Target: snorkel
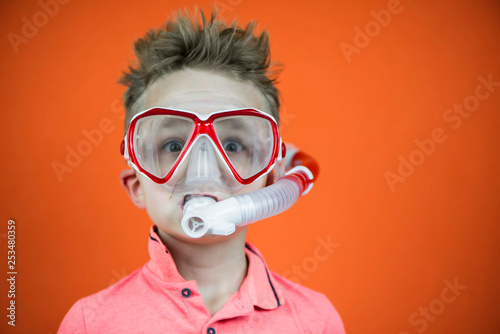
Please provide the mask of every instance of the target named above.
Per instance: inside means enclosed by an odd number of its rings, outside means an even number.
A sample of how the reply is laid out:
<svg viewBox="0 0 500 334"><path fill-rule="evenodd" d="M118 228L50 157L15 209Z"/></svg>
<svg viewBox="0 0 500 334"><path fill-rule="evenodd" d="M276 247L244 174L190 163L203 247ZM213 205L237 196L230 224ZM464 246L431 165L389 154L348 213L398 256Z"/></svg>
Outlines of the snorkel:
<svg viewBox="0 0 500 334"><path fill-rule="evenodd" d="M244 226L274 216L287 210L298 200L300 196L308 193L317 177L319 170L317 162L310 156L293 148L288 148L288 154L285 158L285 167L290 168L284 176L271 185L255 191L234 196L219 202L209 197L194 197L187 202L184 207L184 215L181 222L182 229L189 237L200 238L207 233L226 236L232 234L237 226Z"/></svg>
<svg viewBox="0 0 500 334"><path fill-rule="evenodd" d="M121 147L121 151L130 166L140 173L178 197L183 196L181 227L186 235L192 238L199 238L208 233L226 236L232 234L238 226L244 226L271 217L287 210L303 195L308 193L317 177L319 168L315 160L306 154L282 142L276 122L272 116L256 109L245 108L199 113L186 110L158 107L154 107L135 115L132 119ZM269 180L270 175L274 175L274 183L258 190L247 192L242 192L243 187L258 181ZM217 193L230 195L220 197ZM203 188L211 190L199 192Z"/></svg>

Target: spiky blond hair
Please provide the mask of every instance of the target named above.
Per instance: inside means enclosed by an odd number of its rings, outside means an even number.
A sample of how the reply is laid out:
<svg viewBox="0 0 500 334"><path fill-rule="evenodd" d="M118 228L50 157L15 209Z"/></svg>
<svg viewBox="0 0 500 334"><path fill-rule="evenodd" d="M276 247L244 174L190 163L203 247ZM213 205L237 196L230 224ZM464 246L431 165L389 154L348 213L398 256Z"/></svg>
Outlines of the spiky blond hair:
<svg viewBox="0 0 500 334"><path fill-rule="evenodd" d="M255 22L251 22L242 30L234 20L229 26L224 21L217 18L217 12L212 13L208 20L200 9L201 21L196 13L193 17L186 11L179 11L159 29L149 31L134 43L134 52L137 58L137 63L128 67L129 72L124 72L119 82L129 87L123 95L124 106L126 110L125 129L134 115L142 110L144 102L145 92L148 86L166 74L187 68L194 68L212 71L230 76L238 80L251 82L263 95L268 105L270 114L279 122L279 93L275 85L278 71L270 69L270 54L269 37L266 31L254 36Z"/></svg>

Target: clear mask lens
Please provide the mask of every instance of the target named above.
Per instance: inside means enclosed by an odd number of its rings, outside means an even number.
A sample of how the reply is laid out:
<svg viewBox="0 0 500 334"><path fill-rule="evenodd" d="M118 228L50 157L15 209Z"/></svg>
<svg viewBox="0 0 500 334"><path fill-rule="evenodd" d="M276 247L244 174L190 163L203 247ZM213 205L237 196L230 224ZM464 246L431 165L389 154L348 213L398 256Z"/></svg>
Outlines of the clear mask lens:
<svg viewBox="0 0 500 334"><path fill-rule="evenodd" d="M194 121L188 118L166 115L155 115L142 118L137 121L134 136L134 148L138 164L149 173L159 178L163 178L171 172L182 154L194 128Z"/></svg>
<svg viewBox="0 0 500 334"><path fill-rule="evenodd" d="M214 128L221 147L228 160L241 178L245 179L250 177L265 169L271 158L273 143L273 135L271 126L267 120L250 116L235 116L231 117L220 118L214 121Z"/></svg>

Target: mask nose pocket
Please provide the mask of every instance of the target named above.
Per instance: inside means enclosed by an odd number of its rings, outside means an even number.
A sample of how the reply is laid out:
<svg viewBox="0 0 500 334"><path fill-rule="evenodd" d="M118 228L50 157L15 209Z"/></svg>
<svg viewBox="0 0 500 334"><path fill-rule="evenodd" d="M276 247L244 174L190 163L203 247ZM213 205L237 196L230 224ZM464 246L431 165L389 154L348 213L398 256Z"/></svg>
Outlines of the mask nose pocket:
<svg viewBox="0 0 500 334"><path fill-rule="evenodd" d="M200 140L192 150L188 165L186 171L186 179L192 182L205 182L222 178L221 177L221 173L217 155L212 146L207 139L201 138Z"/></svg>

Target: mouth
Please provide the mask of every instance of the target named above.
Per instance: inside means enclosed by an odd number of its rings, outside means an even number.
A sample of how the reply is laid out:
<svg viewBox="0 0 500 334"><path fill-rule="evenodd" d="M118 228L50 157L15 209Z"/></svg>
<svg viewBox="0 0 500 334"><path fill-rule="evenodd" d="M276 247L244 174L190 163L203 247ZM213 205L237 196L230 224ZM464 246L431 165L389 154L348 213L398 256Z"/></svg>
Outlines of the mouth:
<svg viewBox="0 0 500 334"><path fill-rule="evenodd" d="M211 198L217 202L219 201L217 197L211 195L205 194L190 194L185 196L182 203L181 208L183 210L186 203L190 200L194 198L207 197Z"/></svg>

